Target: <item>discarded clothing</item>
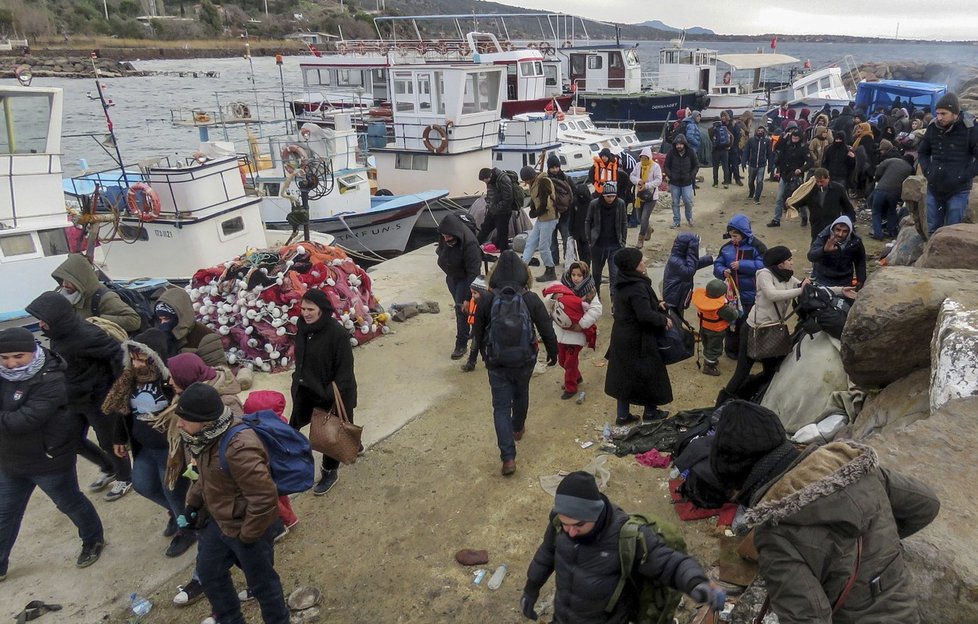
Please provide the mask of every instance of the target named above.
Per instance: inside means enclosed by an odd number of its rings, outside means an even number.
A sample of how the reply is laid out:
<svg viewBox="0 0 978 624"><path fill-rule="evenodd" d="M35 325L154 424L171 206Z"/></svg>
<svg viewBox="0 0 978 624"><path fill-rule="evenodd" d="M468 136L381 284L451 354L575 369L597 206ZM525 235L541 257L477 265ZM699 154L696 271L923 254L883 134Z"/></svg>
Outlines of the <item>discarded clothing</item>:
<svg viewBox="0 0 978 624"><path fill-rule="evenodd" d="M717 516L717 526L729 526L733 523L737 510L737 505L733 503L728 503L718 509L701 509L689 502L684 500L679 490L683 483L683 479L674 479L669 481L669 491L674 504L674 508L679 518L684 521L699 520Z"/></svg>
<svg viewBox="0 0 978 624"><path fill-rule="evenodd" d="M714 410L712 407L680 411L673 417L642 424L631 428L624 438L614 441L614 453L619 457L631 454L644 453L653 449L658 449L660 453L673 453L677 440L685 436L686 431L699 425L711 417Z"/></svg>
<svg viewBox="0 0 978 624"><path fill-rule="evenodd" d="M647 452L635 455L635 458L640 464L655 468L667 468L671 461L671 456L667 454L663 454L654 448Z"/></svg>

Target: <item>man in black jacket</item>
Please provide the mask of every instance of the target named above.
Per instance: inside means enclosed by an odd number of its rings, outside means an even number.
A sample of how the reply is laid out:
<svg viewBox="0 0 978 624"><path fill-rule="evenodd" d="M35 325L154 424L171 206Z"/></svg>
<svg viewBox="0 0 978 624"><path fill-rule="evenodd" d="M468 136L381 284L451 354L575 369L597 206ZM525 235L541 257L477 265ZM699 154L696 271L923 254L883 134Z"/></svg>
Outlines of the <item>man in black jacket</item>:
<svg viewBox="0 0 978 624"><path fill-rule="evenodd" d="M677 135L674 140L673 147L666 156L663 169L664 181L670 185L670 192L672 199L673 222L672 229L678 229L681 223L680 210L680 199L683 203L688 224L692 228L693 222L692 216L693 206L694 186L699 165L699 161L694 151L689 147L686 137L682 135Z"/></svg>
<svg viewBox="0 0 978 624"><path fill-rule="evenodd" d="M810 156L807 143L802 140L801 132L796 128L789 131L778 143L776 150L777 165L780 176L780 180L775 205L775 212L772 221L768 223L766 227L779 227L784 210L786 199L798 188L805 173L810 167ZM807 215L802 214L802 226L807 225Z"/></svg>
<svg viewBox="0 0 978 624"><path fill-rule="evenodd" d="M600 295L602 279L605 264L608 265L610 287L613 295L617 273L617 267L613 261L614 255L625 246L627 233L627 210L624 202L617 195L617 185L613 182L608 182L603 185L602 194L599 198L592 200L588 208L585 224L585 228L588 238L592 263L591 267L598 295Z"/></svg>
<svg viewBox="0 0 978 624"><path fill-rule="evenodd" d="M479 180L485 183L487 187L486 200L486 214L477 236L480 245L486 242L490 233L495 231L495 238L494 243L499 251L509 249L509 232L514 206L514 197L513 182L509 177L506 172L498 168L482 168L479 174Z"/></svg>
<svg viewBox="0 0 978 624"><path fill-rule="evenodd" d="M956 95L949 92L941 98L935 108L935 118L927 128L918 150L919 162L927 179L927 211L928 233L932 234L940 227L962 222L968 205L974 177L978 174L978 128L975 123L975 116L967 112L962 112Z"/></svg>
<svg viewBox="0 0 978 624"><path fill-rule="evenodd" d="M82 435L79 454L99 467L101 472L89 486L90 491L99 492L114 481L124 484L131 483L131 465L128 456L119 458L113 451L113 422L100 408L109 389L123 369L123 354L119 343L100 328L82 319L67 299L57 292L45 292L27 306L26 311L39 320L43 332L50 340L50 347L66 361L65 380L68 398L68 413L82 422ZM107 500L115 500L129 491L127 487L119 487L112 490L107 496ZM95 432L99 445L93 444L86 435L89 425Z"/></svg>
<svg viewBox="0 0 978 624"><path fill-rule="evenodd" d="M10 553L15 543L30 497L38 486L76 526L83 543L76 565L85 568L98 560L104 546L103 526L95 508L79 489L76 470L76 456L81 424L66 413L67 396L64 377L65 362L56 354L38 345L30 332L23 328L10 328L0 332L0 581L6 578Z"/></svg>
<svg viewBox="0 0 978 624"><path fill-rule="evenodd" d="M551 319L538 295L529 290L531 279L527 267L516 252L509 250L501 254L489 278L489 292L481 296L472 332L487 367L492 397L494 423L502 464L501 472L505 476L512 475L516 469L516 442L524 435L529 399L529 383L537 360L538 346L534 328L544 343L547 353L547 365L554 366L557 362L558 349Z"/></svg>
<svg viewBox="0 0 978 624"><path fill-rule="evenodd" d="M481 274L482 251L474 235L456 214L447 214L439 225L440 238L436 250L438 265L446 275L446 282L453 299L456 324L456 335L455 346L450 359L457 360L465 355L469 335L466 306L470 298L470 286L473 280Z"/></svg>
<svg viewBox="0 0 978 624"><path fill-rule="evenodd" d="M859 290L866 282L866 252L861 238L855 234L852 222L847 216L840 216L829 226L820 232L812 243L808 256L809 261L813 262L813 278L820 285L832 287L838 286L845 287L854 286Z"/></svg>
<svg viewBox="0 0 978 624"><path fill-rule="evenodd" d="M619 553L619 534L629 516L599 491L593 475L580 471L567 475L557 487L554 506L543 539L527 571L527 578L521 602L523 616L533 620L539 618L534 609L541 589L552 574L556 573L556 592L554 600L554 621L563 624L623 624L637 620L638 597L635 583L626 582L610 613L607 608L621 580L621 559ZM637 553L632 574L686 593L697 602L708 603L718 612L723 609L726 594L710 584L701 566L691 557L672 549L646 525L639 529L646 554Z"/></svg>
<svg viewBox="0 0 978 624"><path fill-rule="evenodd" d="M293 407L290 422L293 428L300 430L311 422L311 416L314 408L331 409L335 401L332 383L338 387L343 405L351 422L357 402L357 386L354 370L354 359L349 332L333 317L334 309L326 293L317 289L309 289L302 298L295 342L295 366L292 382ZM323 455L322 476L312 491L318 496L326 494L338 480L339 460Z"/></svg>
<svg viewBox="0 0 978 624"><path fill-rule="evenodd" d="M846 188L842 184L830 180L828 171L822 167L814 171L815 184L810 193L794 204L801 209L807 208L810 213L811 240L814 241L817 236L840 216L847 216L851 222L855 220L855 211L849 199Z"/></svg>

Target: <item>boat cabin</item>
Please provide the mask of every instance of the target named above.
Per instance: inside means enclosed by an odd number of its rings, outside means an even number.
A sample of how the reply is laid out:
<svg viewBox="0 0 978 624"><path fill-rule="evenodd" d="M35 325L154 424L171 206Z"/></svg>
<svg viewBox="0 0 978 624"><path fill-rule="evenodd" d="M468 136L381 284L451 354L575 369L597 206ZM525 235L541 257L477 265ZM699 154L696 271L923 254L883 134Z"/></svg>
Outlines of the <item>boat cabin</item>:
<svg viewBox="0 0 978 624"><path fill-rule="evenodd" d="M701 90L710 92L716 83L717 63L717 50L695 48L691 49L682 47L681 41L677 40L672 47L661 49L659 53L659 68L656 84L658 88L677 91L694 91Z"/></svg>
<svg viewBox="0 0 978 624"><path fill-rule="evenodd" d="M851 95L846 88L842 78L842 69L838 67L828 67L805 75L793 82L792 87L794 94L793 100L820 101L824 100L845 102L851 99Z"/></svg>
<svg viewBox="0 0 978 624"><path fill-rule="evenodd" d="M501 142L494 148L492 166L505 170L511 170L519 172L522 167L529 166L542 170L545 166L547 156L558 151L561 146L558 136L558 122L555 115L544 113L528 113L518 115L504 122Z"/></svg>
<svg viewBox="0 0 978 624"><path fill-rule="evenodd" d="M575 47L567 49L568 76L572 85L578 92L595 94L636 93L642 89L642 75L640 62L635 46L611 45L609 46L595 46Z"/></svg>

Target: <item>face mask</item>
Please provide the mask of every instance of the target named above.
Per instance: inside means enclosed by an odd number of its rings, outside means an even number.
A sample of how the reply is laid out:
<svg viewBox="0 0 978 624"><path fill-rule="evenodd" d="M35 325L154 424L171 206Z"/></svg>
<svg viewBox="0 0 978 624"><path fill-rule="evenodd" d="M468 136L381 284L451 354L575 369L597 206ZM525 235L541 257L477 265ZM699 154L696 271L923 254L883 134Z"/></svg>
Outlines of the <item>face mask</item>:
<svg viewBox="0 0 978 624"><path fill-rule="evenodd" d="M71 293L70 293L62 287L59 291L73 306L81 300L81 292L77 290Z"/></svg>

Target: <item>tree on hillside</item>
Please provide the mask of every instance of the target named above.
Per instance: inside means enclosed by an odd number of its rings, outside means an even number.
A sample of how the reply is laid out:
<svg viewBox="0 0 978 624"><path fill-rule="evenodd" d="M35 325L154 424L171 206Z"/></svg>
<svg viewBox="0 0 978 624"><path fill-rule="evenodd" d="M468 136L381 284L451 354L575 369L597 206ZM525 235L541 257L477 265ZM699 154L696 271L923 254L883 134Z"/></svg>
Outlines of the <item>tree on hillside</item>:
<svg viewBox="0 0 978 624"><path fill-rule="evenodd" d="M205 32L210 35L216 35L223 32L223 22L220 13L211 0L202 0L200 7L198 18Z"/></svg>

